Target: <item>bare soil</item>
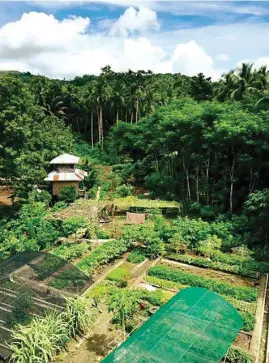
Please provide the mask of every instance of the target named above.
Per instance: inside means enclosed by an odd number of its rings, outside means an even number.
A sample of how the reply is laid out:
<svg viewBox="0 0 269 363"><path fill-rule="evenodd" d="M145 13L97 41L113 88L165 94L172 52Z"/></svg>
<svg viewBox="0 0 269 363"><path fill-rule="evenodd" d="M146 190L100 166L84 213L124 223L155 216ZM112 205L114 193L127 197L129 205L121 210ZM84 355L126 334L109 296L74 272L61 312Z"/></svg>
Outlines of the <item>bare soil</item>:
<svg viewBox="0 0 269 363"><path fill-rule="evenodd" d="M4 187L0 187L0 205L12 205L12 202L10 198L9 198L13 191L12 190L12 189Z"/></svg>

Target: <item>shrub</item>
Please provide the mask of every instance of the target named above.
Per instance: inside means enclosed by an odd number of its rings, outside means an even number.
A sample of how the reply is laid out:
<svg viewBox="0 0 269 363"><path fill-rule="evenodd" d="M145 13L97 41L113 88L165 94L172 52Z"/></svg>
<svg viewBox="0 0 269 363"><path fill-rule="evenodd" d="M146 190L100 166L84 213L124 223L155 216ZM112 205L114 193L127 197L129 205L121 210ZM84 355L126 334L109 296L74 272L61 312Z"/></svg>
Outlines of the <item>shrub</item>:
<svg viewBox="0 0 269 363"><path fill-rule="evenodd" d="M128 255L127 260L128 262L135 263L139 263L143 262L146 258L144 254L141 250L134 250Z"/></svg>
<svg viewBox="0 0 269 363"><path fill-rule="evenodd" d="M132 195L133 187L129 185L125 185L126 184L116 187L116 191L113 193L113 197L116 198L131 196Z"/></svg>
<svg viewBox="0 0 269 363"><path fill-rule="evenodd" d="M130 278L130 274L126 269L122 267L119 267L115 269L108 274L107 279L116 283L117 286L122 287L126 287L128 283L128 279Z"/></svg>
<svg viewBox="0 0 269 363"><path fill-rule="evenodd" d="M61 201L60 202L56 202L54 206L51 208L51 212L55 213L66 208L67 208L67 204L65 202Z"/></svg>
<svg viewBox="0 0 269 363"><path fill-rule="evenodd" d="M96 233L98 239L107 239L111 238L111 236L108 232L101 229L98 229Z"/></svg>
<svg viewBox="0 0 269 363"><path fill-rule="evenodd" d="M75 217L70 217L64 220L62 226L63 231L66 236L70 235L76 232L80 228L85 228L88 226L88 222L87 221L84 217L74 216Z"/></svg>
<svg viewBox="0 0 269 363"><path fill-rule="evenodd" d="M250 332L254 330L255 324L256 322L255 315L247 311L241 311L240 314L244 322L244 324L242 328L242 330L247 331L245 332Z"/></svg>
<svg viewBox="0 0 269 363"><path fill-rule="evenodd" d="M209 236L206 240L202 241L199 241L198 246L201 247L205 247L213 249L220 249L222 244L222 242L220 238L219 238L215 235L211 236Z"/></svg>
<svg viewBox="0 0 269 363"><path fill-rule="evenodd" d="M42 190L32 190L28 195L28 202L31 204L38 202L42 202L43 203L47 206L49 206L50 202L51 202L52 198L51 194L46 191Z"/></svg>
<svg viewBox="0 0 269 363"><path fill-rule="evenodd" d="M225 362L230 363L253 363L253 358L245 351L237 347L231 347L225 357Z"/></svg>
<svg viewBox="0 0 269 363"><path fill-rule="evenodd" d="M73 203L78 197L78 195L76 189L72 186L65 186L61 191L58 197L59 200L68 203Z"/></svg>
<svg viewBox="0 0 269 363"><path fill-rule="evenodd" d="M214 279L209 279L189 273L186 273L182 271L173 269L169 267L163 266L153 266L148 271L148 275L180 283L184 285L192 286L196 286L208 289L221 294L233 297L240 300L249 301L255 301L257 297L257 289L248 287L238 286L232 285L228 283L221 282Z"/></svg>
<svg viewBox="0 0 269 363"><path fill-rule="evenodd" d="M57 247L50 251L50 253L54 255L64 259L71 262L72 261L78 258L79 258L89 250L90 250L90 247L86 242L78 244L69 243L65 243L58 247Z"/></svg>

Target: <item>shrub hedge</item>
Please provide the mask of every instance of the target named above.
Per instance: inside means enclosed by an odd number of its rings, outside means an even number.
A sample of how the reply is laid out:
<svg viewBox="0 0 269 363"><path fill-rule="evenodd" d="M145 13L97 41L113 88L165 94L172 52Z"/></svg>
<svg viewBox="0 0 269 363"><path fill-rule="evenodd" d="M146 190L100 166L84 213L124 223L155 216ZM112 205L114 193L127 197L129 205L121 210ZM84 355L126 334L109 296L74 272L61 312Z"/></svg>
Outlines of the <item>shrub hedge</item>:
<svg viewBox="0 0 269 363"><path fill-rule="evenodd" d="M228 283L218 281L214 279L210 279L199 276L174 269L169 267L163 266L153 266L148 271L148 275L172 281L177 282L183 285L194 286L206 288L215 292L241 300L246 301L252 302L256 300L257 296L257 288L238 286L233 285Z"/></svg>

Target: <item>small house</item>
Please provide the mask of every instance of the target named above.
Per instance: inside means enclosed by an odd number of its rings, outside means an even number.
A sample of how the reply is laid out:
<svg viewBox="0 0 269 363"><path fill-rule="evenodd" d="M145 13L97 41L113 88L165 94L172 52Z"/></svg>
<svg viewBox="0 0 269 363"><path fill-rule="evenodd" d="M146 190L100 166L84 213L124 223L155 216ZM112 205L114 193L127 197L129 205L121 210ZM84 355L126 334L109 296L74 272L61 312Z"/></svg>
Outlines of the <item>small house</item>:
<svg viewBox="0 0 269 363"><path fill-rule="evenodd" d="M67 186L73 186L77 192L84 190L83 183L84 179L87 175L87 172L77 168L76 167L80 159L79 157L69 154L63 154L50 161L50 164L53 165L54 170L50 172L44 180L51 182L52 186L52 196L58 196L63 188Z"/></svg>

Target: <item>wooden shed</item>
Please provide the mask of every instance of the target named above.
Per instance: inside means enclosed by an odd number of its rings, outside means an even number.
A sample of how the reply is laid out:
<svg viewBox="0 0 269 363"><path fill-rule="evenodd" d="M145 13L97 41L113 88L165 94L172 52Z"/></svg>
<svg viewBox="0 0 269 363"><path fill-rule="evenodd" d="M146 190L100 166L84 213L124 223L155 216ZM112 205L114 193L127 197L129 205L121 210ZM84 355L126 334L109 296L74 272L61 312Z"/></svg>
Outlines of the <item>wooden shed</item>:
<svg viewBox="0 0 269 363"><path fill-rule="evenodd" d="M78 193L82 186L84 179L87 175L87 172L77 168L76 167L79 161L79 157L69 154L63 154L50 161L50 164L53 165L54 170L48 174L48 175L44 180L52 183L52 195L55 196L59 195L62 189L67 186L73 186Z"/></svg>

